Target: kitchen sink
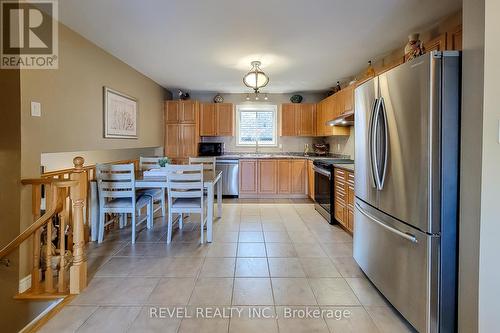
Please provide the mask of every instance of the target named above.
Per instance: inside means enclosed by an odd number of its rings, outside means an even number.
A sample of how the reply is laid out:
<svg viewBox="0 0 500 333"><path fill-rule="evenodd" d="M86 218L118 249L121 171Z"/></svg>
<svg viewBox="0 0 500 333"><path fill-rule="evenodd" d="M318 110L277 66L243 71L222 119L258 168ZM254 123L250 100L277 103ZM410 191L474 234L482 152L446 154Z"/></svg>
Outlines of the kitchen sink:
<svg viewBox="0 0 500 333"><path fill-rule="evenodd" d="M246 154L240 155L244 158L268 158L274 156L270 154L265 154L249 153L251 154Z"/></svg>

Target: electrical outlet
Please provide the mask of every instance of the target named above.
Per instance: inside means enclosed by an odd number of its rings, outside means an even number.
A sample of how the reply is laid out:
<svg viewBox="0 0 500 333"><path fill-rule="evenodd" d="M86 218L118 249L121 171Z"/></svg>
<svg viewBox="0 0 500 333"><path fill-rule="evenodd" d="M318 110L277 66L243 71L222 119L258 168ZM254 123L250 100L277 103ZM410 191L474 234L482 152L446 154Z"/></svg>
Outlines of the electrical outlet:
<svg viewBox="0 0 500 333"><path fill-rule="evenodd" d="M36 117L41 117L41 103L33 101L31 101L31 116Z"/></svg>

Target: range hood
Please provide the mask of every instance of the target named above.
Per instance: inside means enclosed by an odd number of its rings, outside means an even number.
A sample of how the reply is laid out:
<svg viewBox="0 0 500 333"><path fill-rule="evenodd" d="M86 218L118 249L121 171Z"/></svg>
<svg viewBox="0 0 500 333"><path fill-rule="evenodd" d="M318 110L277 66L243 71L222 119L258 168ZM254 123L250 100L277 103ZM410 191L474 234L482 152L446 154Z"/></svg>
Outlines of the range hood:
<svg viewBox="0 0 500 333"><path fill-rule="evenodd" d="M354 113L355 112L352 111L341 114L340 116L326 122L326 125L331 126L343 126L345 127L354 125Z"/></svg>

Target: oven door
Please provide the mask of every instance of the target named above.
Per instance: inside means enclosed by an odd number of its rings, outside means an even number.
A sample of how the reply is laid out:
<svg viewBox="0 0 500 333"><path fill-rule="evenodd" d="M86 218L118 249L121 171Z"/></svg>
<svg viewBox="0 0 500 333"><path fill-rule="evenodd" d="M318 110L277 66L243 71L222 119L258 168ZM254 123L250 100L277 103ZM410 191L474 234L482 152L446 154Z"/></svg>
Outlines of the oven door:
<svg viewBox="0 0 500 333"><path fill-rule="evenodd" d="M330 223L332 222L332 196L333 192L332 189L331 172L322 168L314 167L314 176L315 180L314 185L315 189L314 190L315 207L318 212Z"/></svg>

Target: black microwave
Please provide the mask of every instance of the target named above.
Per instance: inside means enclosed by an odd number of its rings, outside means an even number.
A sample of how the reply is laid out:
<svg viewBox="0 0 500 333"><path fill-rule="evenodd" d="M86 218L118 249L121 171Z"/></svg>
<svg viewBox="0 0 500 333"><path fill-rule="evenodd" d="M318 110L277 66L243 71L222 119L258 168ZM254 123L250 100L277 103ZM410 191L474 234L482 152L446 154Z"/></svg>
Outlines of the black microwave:
<svg viewBox="0 0 500 333"><path fill-rule="evenodd" d="M198 148L198 156L220 156L224 154L224 143L218 142L200 142Z"/></svg>

